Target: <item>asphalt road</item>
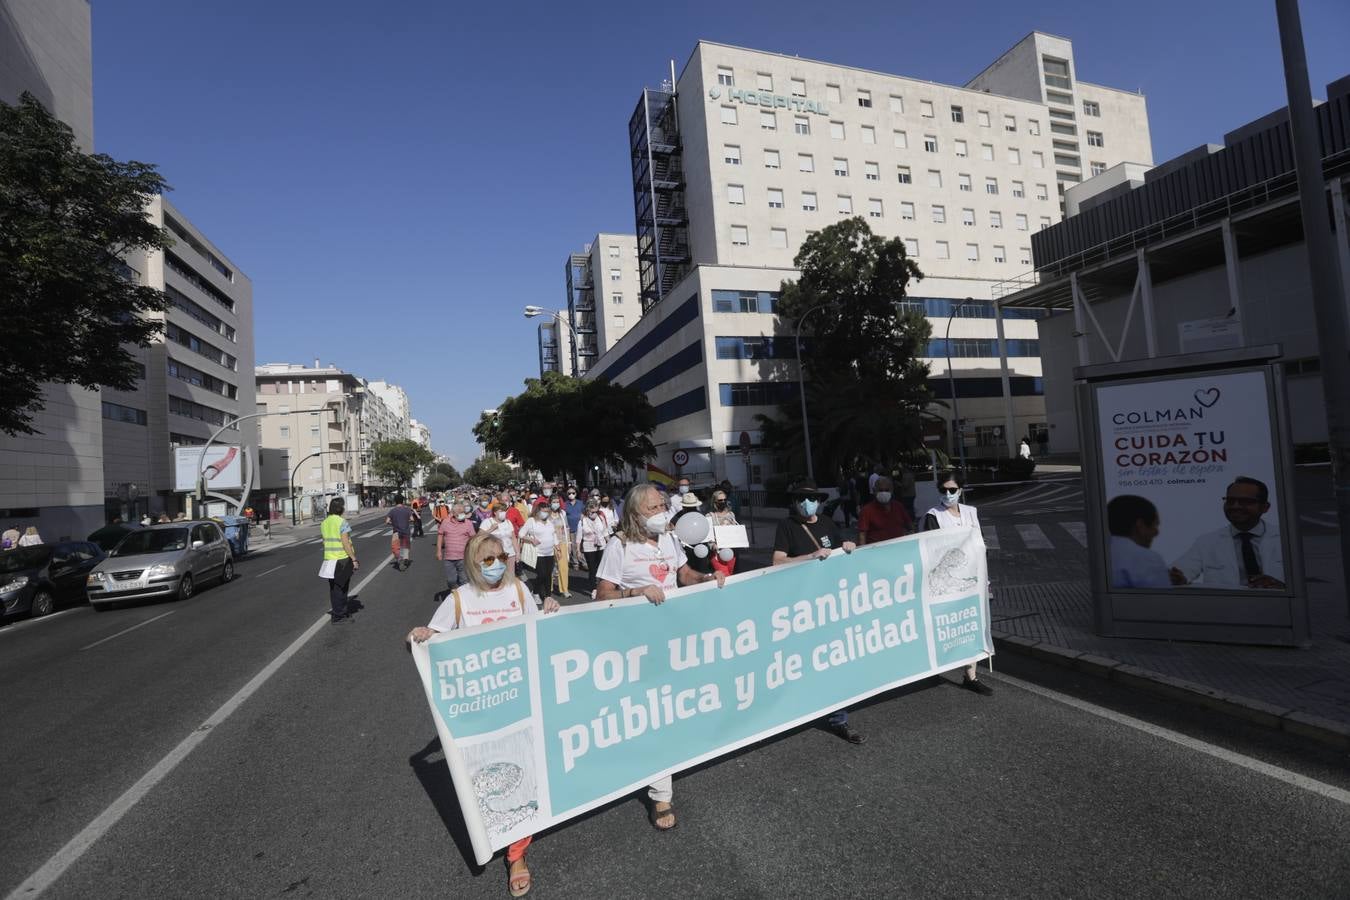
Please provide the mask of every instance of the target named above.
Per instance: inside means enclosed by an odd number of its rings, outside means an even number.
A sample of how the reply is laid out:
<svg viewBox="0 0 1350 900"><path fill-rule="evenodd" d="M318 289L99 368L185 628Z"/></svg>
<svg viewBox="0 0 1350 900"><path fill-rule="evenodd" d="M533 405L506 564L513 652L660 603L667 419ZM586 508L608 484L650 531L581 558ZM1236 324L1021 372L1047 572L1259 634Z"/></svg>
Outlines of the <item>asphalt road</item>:
<svg viewBox="0 0 1350 900"><path fill-rule="evenodd" d="M0 894L11 892L57 855L68 866L46 888L43 897L502 897L507 885L500 860L479 871L471 862L432 721L401 638L411 626L428 622L441 581L431 536L414 543L414 565L403 574L378 565L389 545L369 520L357 527L364 609L350 626L321 624L327 604L316 543L272 551L240 563L238 580L183 601L96 613L86 608L0 635L0 751L9 771L0 788ZM999 658L993 698L982 698L937 678L873 700L853 716L870 740L854 748L814 728L803 728L676 778L680 827L666 835L652 831L636 798L614 804L538 837L529 855L538 897L1059 896L1130 897L1346 897L1350 876L1350 758L1336 752L1028 661ZM59 853L149 773L133 805L86 844ZM202 724L289 648L294 651L224 719ZM200 742L172 768L155 768L186 739Z"/></svg>

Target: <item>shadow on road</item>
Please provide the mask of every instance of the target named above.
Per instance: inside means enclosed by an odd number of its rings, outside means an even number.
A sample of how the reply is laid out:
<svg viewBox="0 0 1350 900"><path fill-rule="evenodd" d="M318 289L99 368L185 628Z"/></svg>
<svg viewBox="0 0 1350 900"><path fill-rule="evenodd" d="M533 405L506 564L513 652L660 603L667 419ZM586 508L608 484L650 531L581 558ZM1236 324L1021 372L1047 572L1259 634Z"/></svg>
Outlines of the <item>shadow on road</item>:
<svg viewBox="0 0 1350 900"><path fill-rule="evenodd" d="M480 875L485 871L485 867L477 865L450 773L446 764L440 738L436 736L423 748L409 757L409 763L440 817L455 845L475 876Z"/></svg>

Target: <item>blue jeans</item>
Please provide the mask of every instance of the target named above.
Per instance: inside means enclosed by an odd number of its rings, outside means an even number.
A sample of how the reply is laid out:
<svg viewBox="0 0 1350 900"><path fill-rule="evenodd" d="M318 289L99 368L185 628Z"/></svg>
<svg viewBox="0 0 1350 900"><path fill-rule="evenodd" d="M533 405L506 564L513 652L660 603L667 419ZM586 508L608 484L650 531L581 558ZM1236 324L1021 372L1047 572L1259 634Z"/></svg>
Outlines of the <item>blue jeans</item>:
<svg viewBox="0 0 1350 900"><path fill-rule="evenodd" d="M462 585L467 583L463 559L453 560L447 559L443 561L443 567L447 583L449 589L453 590Z"/></svg>
<svg viewBox="0 0 1350 900"><path fill-rule="evenodd" d="M827 718L827 725L831 727L835 727L847 725L849 716L847 709L842 709L830 714Z"/></svg>

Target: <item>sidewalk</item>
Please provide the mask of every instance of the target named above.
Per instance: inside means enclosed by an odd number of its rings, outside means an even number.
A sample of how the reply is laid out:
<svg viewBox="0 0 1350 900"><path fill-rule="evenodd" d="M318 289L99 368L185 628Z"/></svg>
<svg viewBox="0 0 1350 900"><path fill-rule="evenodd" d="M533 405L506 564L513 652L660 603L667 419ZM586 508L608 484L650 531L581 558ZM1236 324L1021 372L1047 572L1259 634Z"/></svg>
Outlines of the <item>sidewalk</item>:
<svg viewBox="0 0 1350 900"><path fill-rule="evenodd" d="M1350 749L1350 628L1336 535L1304 535L1313 646L1304 649L1102 637L1094 633L1092 599L1085 573L1070 568L1063 581L1001 586L999 581L1013 573L999 570L997 555L991 553L992 613L994 642L999 651L1031 655L1157 693L1216 709L1258 723Z"/></svg>

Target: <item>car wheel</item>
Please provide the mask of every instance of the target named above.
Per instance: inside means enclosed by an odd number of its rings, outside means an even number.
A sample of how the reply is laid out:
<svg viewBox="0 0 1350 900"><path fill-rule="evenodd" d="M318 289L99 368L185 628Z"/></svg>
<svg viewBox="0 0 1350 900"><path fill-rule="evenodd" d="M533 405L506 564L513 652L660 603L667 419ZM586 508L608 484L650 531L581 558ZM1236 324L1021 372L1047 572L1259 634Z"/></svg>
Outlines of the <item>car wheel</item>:
<svg viewBox="0 0 1350 900"><path fill-rule="evenodd" d="M186 600L192 596L194 589L192 575L189 573L182 576L177 594L177 599L182 600Z"/></svg>
<svg viewBox="0 0 1350 900"><path fill-rule="evenodd" d="M230 582L234 577L234 564L232 559L227 558L222 569L221 580L221 584Z"/></svg>
<svg viewBox="0 0 1350 900"><path fill-rule="evenodd" d="M35 618L48 615L54 611L54 600L53 596L50 592L43 590L39 590L33 598L30 607L30 615Z"/></svg>

